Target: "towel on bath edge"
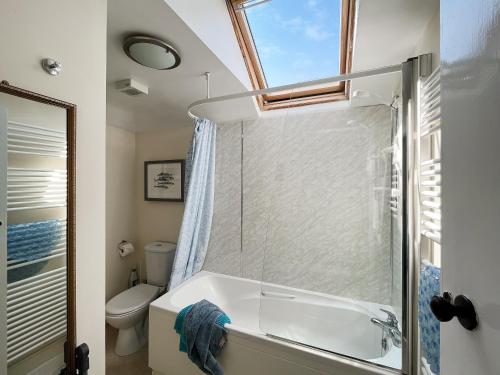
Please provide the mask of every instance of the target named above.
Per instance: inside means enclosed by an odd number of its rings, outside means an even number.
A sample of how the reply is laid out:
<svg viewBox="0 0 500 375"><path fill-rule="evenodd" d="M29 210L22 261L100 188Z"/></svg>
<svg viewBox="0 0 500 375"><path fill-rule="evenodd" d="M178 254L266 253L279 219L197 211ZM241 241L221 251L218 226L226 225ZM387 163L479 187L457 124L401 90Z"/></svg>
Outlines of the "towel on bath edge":
<svg viewBox="0 0 500 375"><path fill-rule="evenodd" d="M227 331L224 327L224 325L231 322L228 316L217 306L206 300L203 300L192 305L187 306L181 310L177 316L174 327L176 331L180 336L179 351L188 353L188 358L200 368L205 373L213 375L223 375L224 371L216 359L217 356L221 351L226 341Z"/></svg>

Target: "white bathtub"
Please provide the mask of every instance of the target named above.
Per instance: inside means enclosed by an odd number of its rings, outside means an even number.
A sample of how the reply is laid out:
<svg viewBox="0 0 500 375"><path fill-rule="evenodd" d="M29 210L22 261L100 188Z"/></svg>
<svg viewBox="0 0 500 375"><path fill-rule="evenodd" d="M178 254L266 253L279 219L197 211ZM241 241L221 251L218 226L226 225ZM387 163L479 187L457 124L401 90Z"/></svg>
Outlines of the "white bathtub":
<svg viewBox="0 0 500 375"><path fill-rule="evenodd" d="M226 326L229 332L228 342L219 359L227 375L274 375L287 374L308 375L327 374L350 375L395 373L384 368L363 362L368 361L399 369L402 351L392 345L384 354L381 349L382 331L369 321L371 317L386 318L379 308L391 309L387 306L335 297L272 285L264 285L260 282L202 271L180 286L159 298L151 304L149 314L149 365L157 375L198 375L202 373L188 359L186 354L178 351L179 338L173 328L176 315L184 306L206 299L216 304L226 312L232 320L232 324ZM263 332L323 349L319 350L269 336ZM363 360L355 360L326 351L338 353Z"/></svg>

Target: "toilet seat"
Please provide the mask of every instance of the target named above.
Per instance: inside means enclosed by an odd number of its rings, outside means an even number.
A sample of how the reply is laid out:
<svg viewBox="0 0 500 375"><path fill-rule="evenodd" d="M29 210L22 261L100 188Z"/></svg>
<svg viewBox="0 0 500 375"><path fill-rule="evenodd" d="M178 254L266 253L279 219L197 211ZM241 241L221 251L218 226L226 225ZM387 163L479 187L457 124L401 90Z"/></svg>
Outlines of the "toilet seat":
<svg viewBox="0 0 500 375"><path fill-rule="evenodd" d="M159 287L147 284L140 284L120 293L111 299L106 305L106 315L111 316L122 316L135 313L148 307L150 302L152 302L158 295L160 291Z"/></svg>

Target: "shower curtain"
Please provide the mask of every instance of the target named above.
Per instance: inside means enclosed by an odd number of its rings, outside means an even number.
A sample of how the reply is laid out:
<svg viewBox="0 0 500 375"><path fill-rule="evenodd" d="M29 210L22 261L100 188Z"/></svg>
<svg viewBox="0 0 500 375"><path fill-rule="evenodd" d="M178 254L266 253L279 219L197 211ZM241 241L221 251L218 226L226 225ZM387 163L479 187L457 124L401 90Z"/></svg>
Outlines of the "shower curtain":
<svg viewBox="0 0 500 375"><path fill-rule="evenodd" d="M169 289L174 288L201 270L207 252L211 228L214 200L215 154L216 124L206 119L196 120L191 146L186 159L185 181L186 186L185 191L186 196L185 203L185 209L173 267L169 285Z"/></svg>

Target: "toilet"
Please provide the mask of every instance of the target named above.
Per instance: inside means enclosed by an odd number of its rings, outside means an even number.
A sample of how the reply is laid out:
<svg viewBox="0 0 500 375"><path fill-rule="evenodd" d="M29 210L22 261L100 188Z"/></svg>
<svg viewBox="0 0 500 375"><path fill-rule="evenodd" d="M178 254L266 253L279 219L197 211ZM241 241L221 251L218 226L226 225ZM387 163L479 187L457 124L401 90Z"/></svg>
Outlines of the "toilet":
<svg viewBox="0 0 500 375"><path fill-rule="evenodd" d="M120 293L108 301L106 305L106 322L119 330L118 336L115 347L115 353L120 356L127 356L139 350L147 341L147 320L149 304L159 296L165 290L169 280L175 255L176 244L167 242L156 241L145 246L147 284L139 284Z"/></svg>

